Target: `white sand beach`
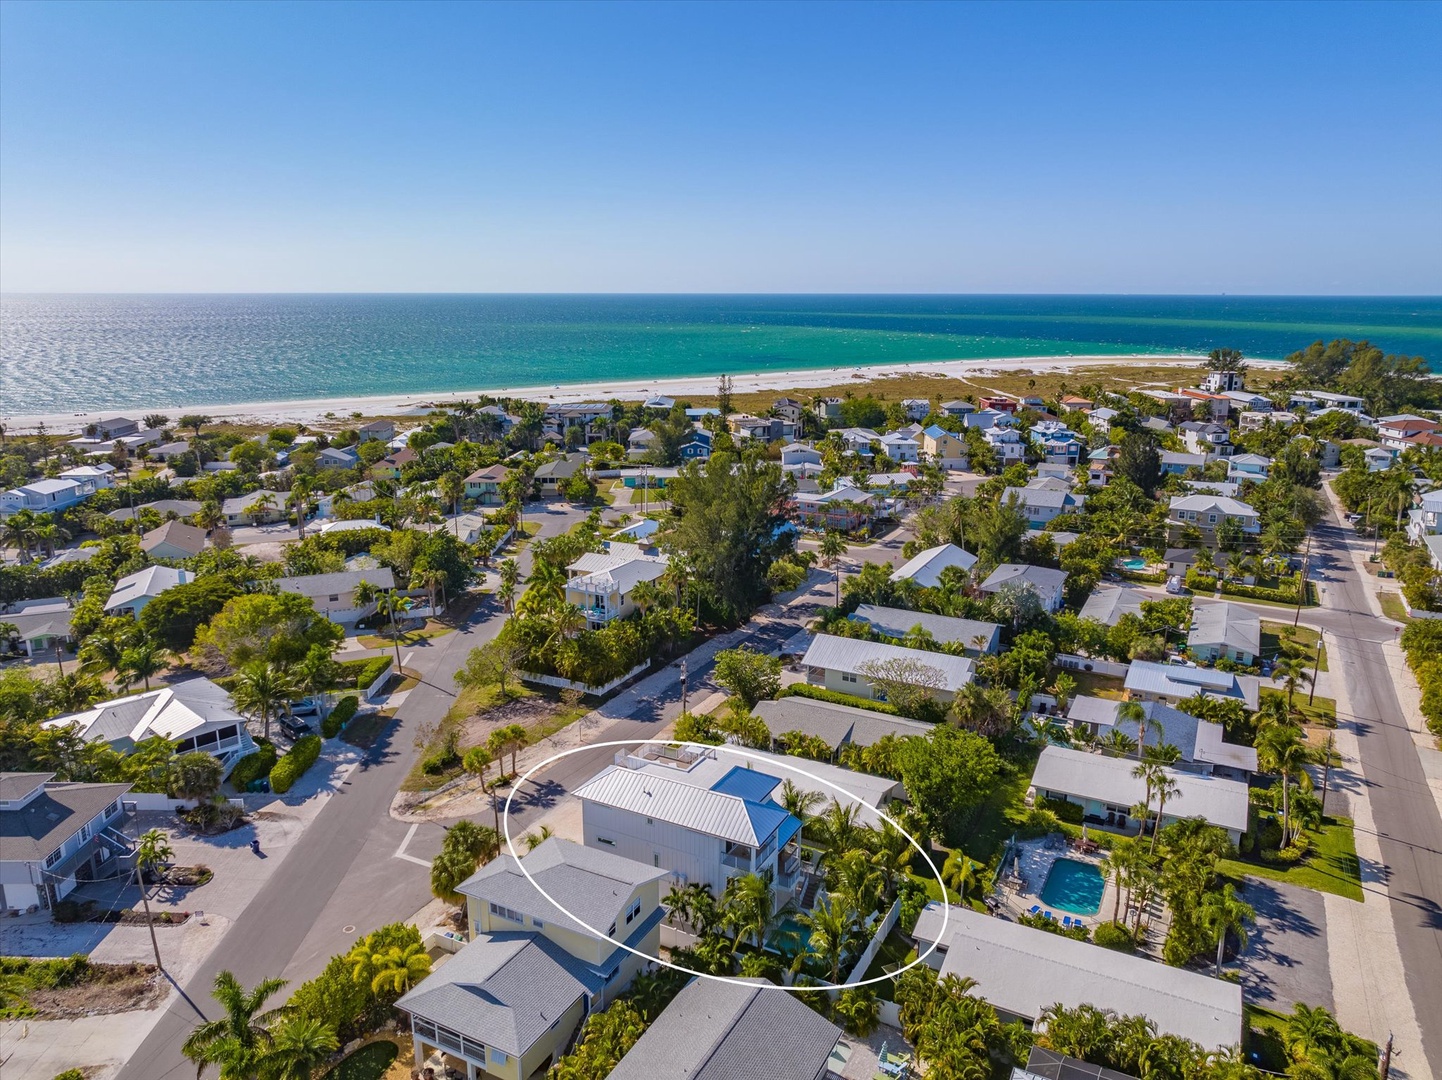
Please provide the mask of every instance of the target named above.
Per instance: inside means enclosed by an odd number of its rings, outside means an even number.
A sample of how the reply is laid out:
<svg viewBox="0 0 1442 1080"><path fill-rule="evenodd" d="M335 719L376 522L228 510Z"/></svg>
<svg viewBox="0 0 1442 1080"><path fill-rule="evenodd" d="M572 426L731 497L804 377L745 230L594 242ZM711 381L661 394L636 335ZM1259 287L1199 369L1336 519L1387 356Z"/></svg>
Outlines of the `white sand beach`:
<svg viewBox="0 0 1442 1080"><path fill-rule="evenodd" d="M321 423L359 413L369 417L423 415L438 406L483 394L559 403L614 399L641 400L656 393L677 398L715 394L718 379L714 375L627 381L604 381L399 395L343 397L223 404L114 409L76 413L54 413L3 416L8 431L18 434L34 430L41 422L53 433L79 432L88 424L119 413L139 415L161 410L174 419L184 412L202 412L214 419L262 423ZM802 390L889 377L926 375L977 380L992 372L1027 372L1037 375L1060 374L1090 367L1142 363L1152 366L1187 366L1196 364L1202 356L1183 354L1020 357L882 364L732 375L733 392L742 393L771 390ZM1255 367L1281 362L1249 360Z"/></svg>

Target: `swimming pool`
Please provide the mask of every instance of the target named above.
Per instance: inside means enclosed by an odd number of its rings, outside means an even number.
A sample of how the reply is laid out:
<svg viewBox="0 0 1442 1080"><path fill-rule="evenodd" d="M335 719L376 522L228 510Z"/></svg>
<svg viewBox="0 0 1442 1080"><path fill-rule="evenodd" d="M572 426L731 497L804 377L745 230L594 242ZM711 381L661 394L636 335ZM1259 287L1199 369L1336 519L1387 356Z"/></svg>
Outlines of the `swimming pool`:
<svg viewBox="0 0 1442 1080"><path fill-rule="evenodd" d="M1069 913L1083 915L1095 915L1099 912L1104 886L1104 879L1099 869L1093 864L1064 858L1053 863L1043 888L1041 898L1045 905Z"/></svg>
<svg viewBox="0 0 1442 1080"><path fill-rule="evenodd" d="M809 942L811 930L788 915L777 926L767 943L769 947L788 957L793 957L805 951Z"/></svg>
<svg viewBox="0 0 1442 1080"><path fill-rule="evenodd" d="M1136 556L1130 556L1122 558L1118 562L1118 566L1123 569L1130 571L1138 572L1146 570L1149 564L1146 559Z"/></svg>

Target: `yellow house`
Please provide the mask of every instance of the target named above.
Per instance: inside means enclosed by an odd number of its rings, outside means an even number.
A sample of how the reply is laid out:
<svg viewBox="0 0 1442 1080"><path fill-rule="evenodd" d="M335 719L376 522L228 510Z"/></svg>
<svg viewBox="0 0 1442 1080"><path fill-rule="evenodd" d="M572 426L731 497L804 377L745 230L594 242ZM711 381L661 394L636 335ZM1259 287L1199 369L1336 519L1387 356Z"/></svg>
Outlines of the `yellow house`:
<svg viewBox="0 0 1442 1080"><path fill-rule="evenodd" d="M466 899L469 943L396 1004L410 1014L417 1065L435 1053L470 1080L525 1080L546 1070L562 1054L582 1020L593 1010L605 1008L660 949L661 885L668 872L613 854L552 837L523 858L534 884L508 854L495 859L458 887ZM645 954L638 957L617 943Z"/></svg>
<svg viewBox="0 0 1442 1080"><path fill-rule="evenodd" d="M966 469L968 462L968 455L965 441L957 435L949 432L937 425L932 425L921 432L920 439L921 449L927 460L941 467L951 469Z"/></svg>

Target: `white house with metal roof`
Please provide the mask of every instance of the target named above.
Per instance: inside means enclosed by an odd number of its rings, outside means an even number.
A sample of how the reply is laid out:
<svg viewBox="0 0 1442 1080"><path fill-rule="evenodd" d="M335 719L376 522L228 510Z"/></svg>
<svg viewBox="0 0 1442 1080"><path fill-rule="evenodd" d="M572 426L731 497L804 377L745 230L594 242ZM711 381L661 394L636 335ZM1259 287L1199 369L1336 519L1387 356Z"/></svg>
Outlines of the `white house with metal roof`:
<svg viewBox="0 0 1442 1080"><path fill-rule="evenodd" d="M1139 589L1116 586L1097 586L1088 597L1080 612L1080 618L1092 619L1110 627L1116 626L1124 615L1142 616L1142 603L1150 598Z"/></svg>
<svg viewBox="0 0 1442 1080"><path fill-rule="evenodd" d="M1252 747L1226 742L1223 725L1200 719L1160 701L1138 703L1143 711L1143 720L1123 719L1119 715L1123 702L1078 694L1069 701L1065 719L1074 732L1084 732L1094 738L1102 738L1116 730L1134 741L1152 747L1168 744L1177 748L1181 755L1176 767L1184 771L1199 772L1245 781L1258 770L1257 751Z"/></svg>
<svg viewBox="0 0 1442 1080"><path fill-rule="evenodd" d="M719 897L732 876L771 871L777 908L796 895L802 882L799 855L800 821L770 799L782 782L777 776L718 758L717 753L682 747L672 750L647 744L633 753L619 751L613 764L574 791L581 802L584 844L666 870L680 883L703 882Z"/></svg>
<svg viewBox="0 0 1442 1080"><path fill-rule="evenodd" d="M1232 699L1241 701L1248 709L1255 710L1259 707L1260 681L1255 677L1188 665L1136 660L1129 665L1124 687L1129 699L1143 701L1165 701L1173 704L1184 699L1199 695L1220 700Z"/></svg>
<svg viewBox="0 0 1442 1080"><path fill-rule="evenodd" d="M875 665L889 669L889 676L906 682L908 670L916 676L916 684L930 688L939 700L951 700L959 690L974 678L974 665L971 660L946 653L928 651L851 638L819 634L814 637L801 663L807 670L807 681L833 691L863 698L883 699L885 694L868 680L867 673Z"/></svg>
<svg viewBox="0 0 1442 1080"><path fill-rule="evenodd" d="M955 906L943 913L942 905L934 901L921 911L912 933L920 952L937 943L926 962L946 974L977 980L975 993L998 1009L1004 1020L1034 1021L1047 1006L1058 1003L1071 1009L1087 1003L1125 1015L1146 1015L1160 1032L1190 1039L1211 1050L1239 1044L1243 1029L1242 990L1240 984L1097 946Z"/></svg>
<svg viewBox="0 0 1442 1080"><path fill-rule="evenodd" d="M181 584L187 584L195 580L194 572L186 570L156 565L126 576L118 580L104 606L105 612L110 615L138 615L150 601L167 590Z"/></svg>
<svg viewBox="0 0 1442 1080"><path fill-rule="evenodd" d="M852 619L866 623L879 633L889 637L902 638L918 628L928 634L938 643L960 645L974 653L996 653L1000 645L1000 625L990 622L938 615L905 609L863 603L852 615Z"/></svg>
<svg viewBox="0 0 1442 1080"><path fill-rule="evenodd" d="M1139 833L1143 823L1133 816L1133 808L1146 800L1145 780L1133 775L1138 760L1054 746L1044 747L1031 778L1030 795L1074 803L1082 807L1085 824L1125 833ZM1167 767L1162 770L1177 786L1163 808L1162 826L1186 818L1199 818L1226 831L1234 844L1248 828L1248 783L1223 777L1201 774ZM1152 799L1151 816L1155 817L1156 799Z"/></svg>
<svg viewBox="0 0 1442 1080"><path fill-rule="evenodd" d="M275 583L278 591L292 593L307 597L318 612L334 622L344 624L354 623L375 613L378 603L360 604L356 598L356 592L364 582L383 590L393 590L395 586L394 574L390 568L382 566L373 569L344 571L279 578Z"/></svg>
<svg viewBox="0 0 1442 1080"><path fill-rule="evenodd" d="M909 581L920 587L935 588L941 586L941 572L951 566L968 573L978 561L976 556L955 545L948 543L922 550L889 575L892 582Z"/></svg>

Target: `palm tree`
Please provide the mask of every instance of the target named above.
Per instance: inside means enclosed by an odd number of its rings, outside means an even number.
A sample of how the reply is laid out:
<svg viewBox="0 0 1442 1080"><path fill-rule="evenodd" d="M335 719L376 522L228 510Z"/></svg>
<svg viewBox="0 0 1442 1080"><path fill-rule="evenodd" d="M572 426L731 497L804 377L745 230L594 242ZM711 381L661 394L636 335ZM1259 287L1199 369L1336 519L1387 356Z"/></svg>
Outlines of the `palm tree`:
<svg viewBox="0 0 1442 1080"><path fill-rule="evenodd" d="M1301 657L1283 654L1274 661L1272 677L1274 681L1280 680L1284 686L1288 713L1292 711L1294 694L1297 688L1311 682L1311 675L1306 669L1305 661Z"/></svg>
<svg viewBox="0 0 1442 1080"><path fill-rule="evenodd" d="M1340 1041L1343 1033L1333 1014L1323 1007L1310 1007L1302 1003L1296 1003L1291 1017L1287 1019L1284 1029L1284 1042L1288 1057L1294 1061L1313 1061L1327 1056L1328 1051Z"/></svg>
<svg viewBox="0 0 1442 1080"><path fill-rule="evenodd" d="M964 901L969 893L978 887L980 880L976 872L983 866L967 857L959 848L950 852L942 868L942 880L948 886Z"/></svg>
<svg viewBox="0 0 1442 1080"><path fill-rule="evenodd" d="M780 805L789 813L805 824L812 819L814 809L825 802L825 796L818 791L801 789L790 778L782 782Z"/></svg>
<svg viewBox="0 0 1442 1080"><path fill-rule="evenodd" d="M831 860L828 869L828 886L833 897L839 901L843 909L857 916L863 913L877 910L885 882L884 875L864 850L856 849L848 852L838 860Z"/></svg>
<svg viewBox="0 0 1442 1080"><path fill-rule="evenodd" d="M125 652L136 636L136 629L133 624L124 624L117 621L107 623L104 628L86 637L78 655L80 670L88 674L98 674L120 669Z"/></svg>
<svg viewBox="0 0 1442 1080"><path fill-rule="evenodd" d="M830 983L835 984L840 983L840 969L853 921L849 913L842 913L834 900L830 897L823 903L818 905L810 912L796 915L794 919L810 931L805 950L797 955L796 968L809 956L817 960L830 971Z"/></svg>
<svg viewBox="0 0 1442 1080"><path fill-rule="evenodd" d="M224 525L226 520L219 502L213 499L203 501L199 510L195 513L194 518L197 526L210 532Z"/></svg>
<svg viewBox="0 0 1442 1080"><path fill-rule="evenodd" d="M1220 979L1227 935L1233 934L1239 939L1238 952L1244 950L1247 943L1246 926L1255 919L1254 908L1237 898L1234 885L1227 883L1221 891L1209 893L1204 896L1201 911L1202 925L1217 938L1215 974Z"/></svg>
<svg viewBox="0 0 1442 1080"><path fill-rule="evenodd" d="M506 753L510 753L512 760L512 775L517 773L516 762L518 750L525 747L529 740L528 733L524 726L517 724L510 724L492 731L487 741L486 748L500 761Z"/></svg>
<svg viewBox="0 0 1442 1080"><path fill-rule="evenodd" d="M439 592L443 605L445 601L444 591L448 577L444 570L433 567L424 567L415 571L413 575L413 583L427 590L429 597L432 616L437 613L437 596Z"/></svg>
<svg viewBox="0 0 1442 1080"><path fill-rule="evenodd" d="M1097 740L1097 746L1105 752L1121 757L1128 757L1137 750L1137 743L1123 732L1113 727Z"/></svg>
<svg viewBox="0 0 1442 1080"><path fill-rule="evenodd" d="M859 807L853 802L843 806L834 797L823 813L813 820L823 842L830 848L830 853L838 857L852 848L861 829L858 819L859 815Z"/></svg>
<svg viewBox="0 0 1442 1080"><path fill-rule="evenodd" d="M837 530L828 530L823 536L819 545L819 551L823 566L834 571L836 594L836 605L839 609L841 599L839 576L842 556L847 552L848 548L844 536Z"/></svg>
<svg viewBox="0 0 1442 1080"><path fill-rule="evenodd" d="M117 672L128 685L137 680L143 680L146 693L150 691L150 678L167 668L171 655L168 649L143 636L132 645L123 651Z"/></svg>
<svg viewBox="0 0 1442 1080"><path fill-rule="evenodd" d="M1291 725L1271 725L1264 729L1257 738L1259 761L1262 767L1281 776L1283 785L1283 835L1284 847L1291 837L1290 780L1310 758L1301 729Z"/></svg>
<svg viewBox="0 0 1442 1080"><path fill-rule="evenodd" d="M231 690L232 702L238 710L258 716L262 720L264 737L269 739L269 726L271 718L279 713L297 691L287 672L277 666L260 661L254 661L241 669Z"/></svg>
<svg viewBox="0 0 1442 1080"><path fill-rule="evenodd" d="M455 537L459 538L459 505L465 489L464 479L459 472L450 471L443 474L437 479L437 488L442 498L451 504Z"/></svg>
<svg viewBox="0 0 1442 1080"><path fill-rule="evenodd" d="M1146 733L1148 712L1142 703L1135 701L1124 701L1117 708L1117 722L1132 722L1138 724L1138 735L1136 743L1138 757L1142 756L1141 751L1146 742Z"/></svg>
<svg viewBox="0 0 1442 1080"><path fill-rule="evenodd" d="M217 975L212 995L224 1008L224 1016L198 1025L185 1040L181 1052L198 1066L198 1077L208 1065L219 1065L221 1080L250 1080L258 1071L261 1062L273 1046L273 1036L269 1028L282 1014L281 1010L262 1011L264 1004L287 985L285 980L274 978L262 980L248 993L231 971L223 970Z"/></svg>
<svg viewBox="0 0 1442 1080"><path fill-rule="evenodd" d="M1162 767L1157 766L1152 785L1153 790L1158 798L1158 806L1149 850L1149 854L1154 854L1161 829L1161 824L1165 806L1169 798L1181 797L1181 793L1176 779Z"/></svg>
<svg viewBox="0 0 1442 1080"><path fill-rule="evenodd" d="M310 1080L315 1072L340 1045L335 1028L316 1018L295 1015L282 1018L270 1032L272 1044L261 1059L257 1072L257 1080Z"/></svg>
<svg viewBox="0 0 1442 1080"><path fill-rule="evenodd" d="M528 851L532 851L554 835L553 829L548 825L542 824L539 829L526 833L523 839Z"/></svg>
<svg viewBox="0 0 1442 1080"><path fill-rule="evenodd" d="M202 801L212 796L219 788L223 779L223 765L217 757L203 751L196 751L175 756L171 761L168 776L169 789L180 799L195 798L198 807Z"/></svg>
<svg viewBox="0 0 1442 1080"><path fill-rule="evenodd" d="M1143 826L1150 815L1150 805L1155 789L1155 785L1161 770L1160 766L1150 762L1142 762L1133 767L1131 774L1133 778L1143 780L1145 787L1145 793L1144 800L1133 807L1133 813L1142 818Z"/></svg>
<svg viewBox="0 0 1442 1080"><path fill-rule="evenodd" d="M422 943L414 941L407 944L373 948L363 941L346 956L352 966L352 977L358 983L368 983L373 994L399 996L423 980L431 971L431 960Z"/></svg>
<svg viewBox="0 0 1442 1080"><path fill-rule="evenodd" d="M313 646L302 660L292 671L292 677L298 690L303 692L318 705L323 720L325 715L325 700L326 692L335 681L337 666L325 648L320 646Z"/></svg>
<svg viewBox="0 0 1442 1080"><path fill-rule="evenodd" d="M514 609L514 597L519 584L521 575L519 565L514 558L507 558L501 564L499 573L500 583L500 593L505 609L509 612Z"/></svg>
<svg viewBox="0 0 1442 1080"><path fill-rule="evenodd" d="M146 877L153 868L173 858L173 851L164 832L158 829L150 829L139 836L135 854L135 880L141 891L143 905L155 955L157 968L164 971L149 907Z"/></svg>
<svg viewBox="0 0 1442 1080"><path fill-rule="evenodd" d="M775 920L771 875L769 870L761 874L749 873L732 878L728 883L721 902L725 922L733 931L731 950L733 957L745 936L749 934L753 937L756 948L761 949L767 932Z"/></svg>

